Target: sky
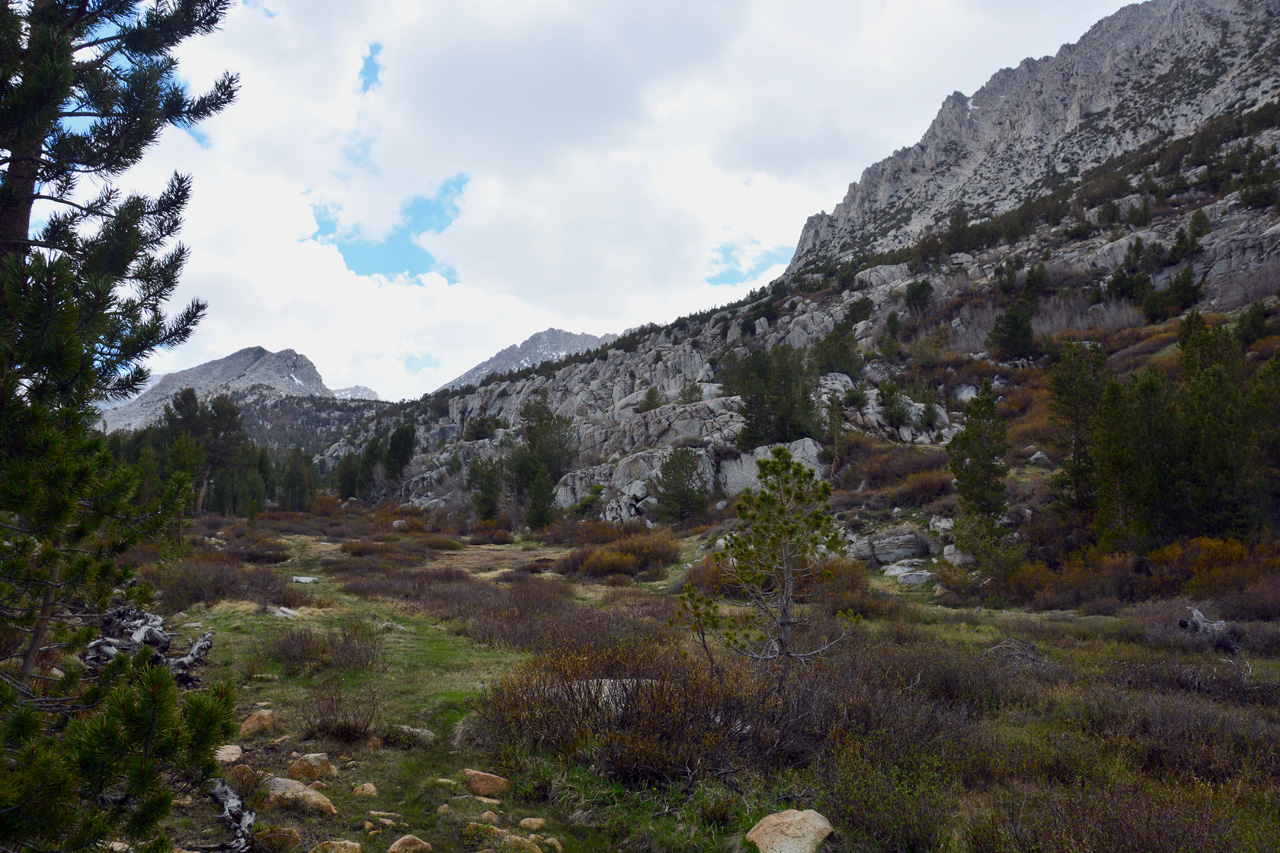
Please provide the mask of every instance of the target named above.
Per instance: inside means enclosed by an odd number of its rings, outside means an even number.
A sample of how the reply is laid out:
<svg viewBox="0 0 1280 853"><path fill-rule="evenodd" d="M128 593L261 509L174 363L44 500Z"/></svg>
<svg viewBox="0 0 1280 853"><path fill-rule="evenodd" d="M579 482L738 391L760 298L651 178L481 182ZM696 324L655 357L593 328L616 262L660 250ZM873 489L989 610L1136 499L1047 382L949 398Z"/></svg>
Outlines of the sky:
<svg viewBox="0 0 1280 853"><path fill-rule="evenodd" d="M186 42L179 51L180 75L192 92L204 91L226 69L240 74L236 104L190 130L171 128L118 186L156 194L174 170L193 175L194 189L181 238L192 254L172 307L199 296L210 308L190 341L151 360L156 372L179 370L252 346L296 350L313 360L330 389L362 384L393 400L421 397L497 352L549 327L601 335L729 303L782 274L808 215L833 208L864 168L919 139L951 91L971 94L999 69L1055 52L1124 4L1115 0L687 0L366 0L244 0L231 8L219 32Z"/></svg>

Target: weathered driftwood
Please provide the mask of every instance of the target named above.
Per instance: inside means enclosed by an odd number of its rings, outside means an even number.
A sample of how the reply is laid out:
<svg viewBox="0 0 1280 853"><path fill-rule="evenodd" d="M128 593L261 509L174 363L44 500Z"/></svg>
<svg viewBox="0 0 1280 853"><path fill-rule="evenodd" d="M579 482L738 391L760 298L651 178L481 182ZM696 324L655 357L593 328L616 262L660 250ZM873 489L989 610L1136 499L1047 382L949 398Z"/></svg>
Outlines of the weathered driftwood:
<svg viewBox="0 0 1280 853"><path fill-rule="evenodd" d="M257 813L246 808L242 799L225 781L219 781L211 793L212 798L223 806L222 818L228 821L235 840L219 846L219 849L227 850L233 853L247 853L252 847L254 842L253 829Z"/></svg>
<svg viewBox="0 0 1280 853"><path fill-rule="evenodd" d="M185 656L173 658L165 656L172 644L173 636L164 630L162 617L128 605L107 612L101 619L101 637L89 644L84 658L90 667L100 667L122 652L136 652L146 645L157 651L156 660L169 668L179 685L186 687L199 683L200 679L191 670L204 662L212 646L212 633L206 633L194 642Z"/></svg>

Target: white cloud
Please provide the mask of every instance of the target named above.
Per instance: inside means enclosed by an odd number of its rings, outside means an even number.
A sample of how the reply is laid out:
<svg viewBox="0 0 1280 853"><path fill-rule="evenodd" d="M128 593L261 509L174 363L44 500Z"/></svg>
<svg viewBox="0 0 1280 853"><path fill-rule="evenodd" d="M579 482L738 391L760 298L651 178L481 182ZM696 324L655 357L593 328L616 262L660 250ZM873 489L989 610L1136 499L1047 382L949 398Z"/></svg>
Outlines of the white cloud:
<svg viewBox="0 0 1280 853"><path fill-rule="evenodd" d="M183 46L182 73L197 90L228 68L242 75L237 104L200 127L208 146L171 130L128 180L153 192L174 168L194 175L195 190L183 236L193 255L176 304L198 295L210 301L209 313L190 343L155 360L157 370L179 369L252 345L296 349L313 359L331 388L363 383L392 398L418 396L547 325L602 334L727 302L781 272L779 264L732 288L710 286L726 251L748 270L780 246L793 246L806 216L834 205L867 165L918 139L949 92L974 90L1000 67L1052 52L1122 5L1118 0L1084 0L1075 4L997 0L824 0L806 3L558 0L467 2L270 0L233 7L221 32ZM316 207L335 217L340 234L383 241L405 225L402 210L460 174L469 177L454 222L438 234L408 224L423 253L409 276L361 276L348 270L338 249L317 239ZM378 84L363 93L359 72L373 44L380 44ZM457 273L454 286L431 272L429 253Z"/></svg>

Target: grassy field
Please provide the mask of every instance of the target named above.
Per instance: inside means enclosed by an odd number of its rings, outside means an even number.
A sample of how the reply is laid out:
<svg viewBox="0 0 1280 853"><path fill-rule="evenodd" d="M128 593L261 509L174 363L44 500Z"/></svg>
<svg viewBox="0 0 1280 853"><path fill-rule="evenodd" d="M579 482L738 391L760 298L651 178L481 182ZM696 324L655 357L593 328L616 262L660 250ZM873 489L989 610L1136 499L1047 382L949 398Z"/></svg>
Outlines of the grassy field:
<svg viewBox="0 0 1280 853"><path fill-rule="evenodd" d="M305 851L326 840L347 839L378 853L409 832L445 852L499 849L497 840L473 826L490 820L548 850L732 851L759 817L784 808L818 808L837 828L822 850L1085 851L1184 849L1211 844L1218 850L1280 850L1280 632L1268 623L1234 625L1230 648L1189 635L1176 625L1192 601L1168 600L1123 608L1109 616L941 608L930 596L858 569L826 580L815 600L815 631L836 630L837 614L856 614L851 635L824 660L777 687L769 675L719 656L713 673L677 617L685 564L708 551L717 530L680 540L665 565L630 564L636 574L584 575L593 562L567 544L470 545L382 510L267 518L255 528L202 522L200 546L141 573L161 590L161 611L215 632L214 662L203 678L236 682L241 719L264 707L275 711L275 729L238 739L248 771L224 770L252 803L262 801L254 775L283 776L297 754L326 753L339 774L323 783L336 815L291 808L263 810L257 824L261 849ZM211 801L198 795L182 802L170 823L174 840L189 851L227 838ZM502 773L515 785L488 803L468 794L463 769ZM233 555L273 551L282 562L254 564ZM406 743L397 726L429 730L433 736ZM606 682L621 686L607 696L581 687ZM525 817L548 822L535 832L518 826ZM363 782L377 787L372 797L352 793ZM283 604L296 618L273 615Z"/></svg>

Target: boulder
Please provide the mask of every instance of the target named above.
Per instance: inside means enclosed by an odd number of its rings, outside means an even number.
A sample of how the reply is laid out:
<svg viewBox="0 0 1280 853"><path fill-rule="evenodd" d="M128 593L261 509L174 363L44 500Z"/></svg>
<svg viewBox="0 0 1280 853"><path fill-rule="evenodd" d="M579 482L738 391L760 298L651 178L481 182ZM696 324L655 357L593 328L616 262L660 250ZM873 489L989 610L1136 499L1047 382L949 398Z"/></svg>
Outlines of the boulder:
<svg viewBox="0 0 1280 853"><path fill-rule="evenodd" d="M364 783L352 789L352 794L356 796L369 797L376 796L378 792L376 786L372 783Z"/></svg>
<svg viewBox="0 0 1280 853"><path fill-rule="evenodd" d="M787 810L764 817L744 837L761 853L815 853L822 842L834 829L826 818L814 810Z"/></svg>
<svg viewBox="0 0 1280 853"><path fill-rule="evenodd" d="M471 769L467 769L463 771L469 790L474 794L482 796L494 796L503 794L510 790L512 782L500 776Z"/></svg>
<svg viewBox="0 0 1280 853"><path fill-rule="evenodd" d="M926 584L934 581L935 577L933 573L926 570L917 570L898 575L896 579L900 584L914 586Z"/></svg>
<svg viewBox="0 0 1280 853"><path fill-rule="evenodd" d="M337 771L330 763L326 753L322 753L304 755L295 760L287 771L287 777L305 783L310 783L325 777L337 776Z"/></svg>
<svg viewBox="0 0 1280 853"><path fill-rule="evenodd" d="M273 730L276 722L274 712L269 709L260 709L255 711L242 723L239 733L239 737L247 737L260 732Z"/></svg>
<svg viewBox="0 0 1280 853"><path fill-rule="evenodd" d="M544 828L548 822L544 819L535 817L527 817L520 820L519 825L522 828L532 832L536 832Z"/></svg>
<svg viewBox="0 0 1280 853"><path fill-rule="evenodd" d="M432 846L416 836L412 835L405 835L393 843L388 849L388 853L430 853Z"/></svg>
<svg viewBox="0 0 1280 853"><path fill-rule="evenodd" d="M270 808L285 803L295 803L308 810L332 814L336 814L337 810L329 799L321 793L296 780L277 777L271 777L264 784L267 794L266 807Z"/></svg>
<svg viewBox="0 0 1280 853"><path fill-rule="evenodd" d="M242 755L242 748L234 744L228 744L219 748L214 755L215 760L220 764L231 764L236 762Z"/></svg>

